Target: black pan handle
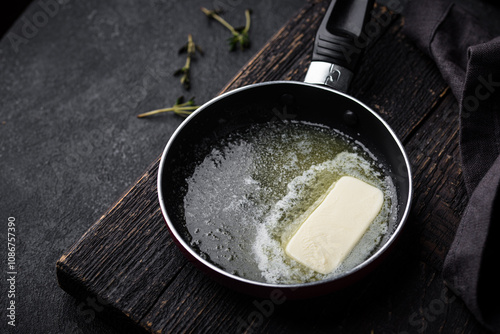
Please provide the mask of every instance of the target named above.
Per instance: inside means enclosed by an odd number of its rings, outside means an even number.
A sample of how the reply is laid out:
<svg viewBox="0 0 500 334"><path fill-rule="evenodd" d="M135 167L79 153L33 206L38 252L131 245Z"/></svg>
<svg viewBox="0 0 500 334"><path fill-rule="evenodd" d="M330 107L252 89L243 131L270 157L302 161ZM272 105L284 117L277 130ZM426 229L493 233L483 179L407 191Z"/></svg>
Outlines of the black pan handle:
<svg viewBox="0 0 500 334"><path fill-rule="evenodd" d="M304 81L309 83L322 84L344 92L347 91L355 69L363 49L359 47L365 25L368 21L373 5L373 0L332 0L323 20L316 35L311 64Z"/></svg>

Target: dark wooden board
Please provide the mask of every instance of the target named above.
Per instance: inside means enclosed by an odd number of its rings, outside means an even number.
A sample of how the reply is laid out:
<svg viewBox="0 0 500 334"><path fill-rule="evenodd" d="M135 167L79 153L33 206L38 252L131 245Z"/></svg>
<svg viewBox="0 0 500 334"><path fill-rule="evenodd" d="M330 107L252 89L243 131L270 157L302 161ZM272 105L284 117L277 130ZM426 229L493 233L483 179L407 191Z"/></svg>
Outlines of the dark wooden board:
<svg viewBox="0 0 500 334"><path fill-rule="evenodd" d="M467 198L459 165L458 138L458 109L456 101L431 60L424 56L401 32L405 19L378 5L373 12L380 29L372 38L349 92L380 113L397 132L408 151L414 171L415 196L408 226L396 251L383 265L367 278L343 291L305 301L287 301L279 305L234 292L212 281L186 261L171 239L162 217L157 199L156 187L157 159L131 187L57 262L57 275L60 286L76 298L98 297L99 302L106 306L104 314L116 314L145 331L157 333L200 332L215 333L260 332L279 333L311 332L370 333L452 333L477 333L483 331L464 304L447 290L440 276L440 269L466 204ZM246 84L275 80L302 80L309 63L315 33L329 1L309 1L235 77L222 91L226 91Z"/></svg>

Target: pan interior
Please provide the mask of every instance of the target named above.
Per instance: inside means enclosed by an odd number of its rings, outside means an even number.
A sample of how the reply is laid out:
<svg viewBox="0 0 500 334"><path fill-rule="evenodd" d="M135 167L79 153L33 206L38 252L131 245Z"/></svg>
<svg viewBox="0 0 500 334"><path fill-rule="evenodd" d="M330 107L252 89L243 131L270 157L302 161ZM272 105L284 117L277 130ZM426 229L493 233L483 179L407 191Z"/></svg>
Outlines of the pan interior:
<svg viewBox="0 0 500 334"><path fill-rule="evenodd" d="M394 204L389 208L395 214L388 219L389 225L385 227L388 231L367 256L374 253L386 243L396 229L401 218L401 212L395 204L404 208L406 200L404 192L408 182L394 163L404 161L398 146L385 126L361 105L342 95L326 90L296 83L254 86L212 102L188 121L173 139L166 154L161 189L168 218L171 225L181 236L185 243L200 256L232 274L256 281L264 281L274 283L298 283L326 278L311 273L301 276L296 274L280 277L279 272L269 270L262 276L262 261L255 261L253 245L262 221L253 221L243 214L238 217L238 210L257 213L254 217L268 217L272 207L261 215L257 212L263 207L251 207L255 200L247 196L260 196L273 191L248 191L259 188L266 175L257 176L257 180L245 175L247 153L244 145L271 132L267 145L272 152L278 150L279 146L273 147L279 140L275 135L284 129L297 135L299 127L309 127L320 128L318 136L312 140L327 143L329 158L320 158L321 162L332 161L340 151L348 157L365 160L375 156L376 172L383 176L378 180L389 179L387 193L397 194L387 202ZM198 175L198 184L193 183L193 174L200 173L200 167L207 163L216 167L219 163L222 168L212 174ZM308 162L308 156L296 157L309 173L313 159ZM373 184L379 181L361 173L357 176ZM276 164L291 167L293 163L274 161L268 168ZM226 183L226 178L236 178L236 184ZM358 258L350 267L344 268L350 270L361 262ZM287 196L286 191L276 195L278 199ZM213 210L213 202L225 207ZM236 231L229 226L231 220L235 221ZM231 154L240 157L232 161ZM258 240L264 240L266 236L260 235ZM239 251L246 256L237 256ZM285 183L290 187L290 179ZM233 215L225 216L228 211ZM326 183L331 182L327 176ZM292 206L287 209L298 209ZM245 219L242 223L238 218Z"/></svg>

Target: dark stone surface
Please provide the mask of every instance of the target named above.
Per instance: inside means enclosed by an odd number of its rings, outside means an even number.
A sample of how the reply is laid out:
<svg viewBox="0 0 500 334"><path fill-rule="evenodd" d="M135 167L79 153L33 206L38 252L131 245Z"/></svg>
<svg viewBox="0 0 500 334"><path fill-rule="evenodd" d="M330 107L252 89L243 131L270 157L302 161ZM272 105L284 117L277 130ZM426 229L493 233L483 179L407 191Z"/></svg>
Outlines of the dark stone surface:
<svg viewBox="0 0 500 334"><path fill-rule="evenodd" d="M96 317L90 301L76 301L58 287L55 272L55 262L131 184L162 151L169 137L183 119L171 114L149 119L139 119L135 117L139 113L173 104L178 96L195 97L200 104L214 96L261 46L304 4L304 0L270 1L261 0L183 1L156 0L152 1L111 0L107 1L69 1L44 9L41 5L56 2L35 0L0 42L0 183L1 237L2 281L0 333L123 333L123 330ZM244 8L252 8L251 49L229 53L226 43L230 33L217 23L209 21L200 10L200 6L212 7L218 4L227 6L224 18L238 26L244 24ZM16 328L8 327L5 309L7 304L6 259L7 218L11 216L16 218ZM186 93L172 73L184 64L185 55L178 55L178 49L186 42L189 32L205 51L192 65L192 89Z"/></svg>
<svg viewBox="0 0 500 334"><path fill-rule="evenodd" d="M95 316L96 305L90 300L78 302L58 288L55 272L55 262L131 184L161 152L169 137L183 119L172 114L148 119L136 119L138 113L173 104L179 95L194 96L199 104L213 97L255 52L303 5L305 0L253 1L232 0L190 1L156 0L145 1L119 0L99 1L95 0L81 1L62 0L54 6L55 0L33 1L0 42L0 238L4 243L0 248L1 264L0 333L125 333L120 323L105 321ZM226 43L229 32L215 22L209 22L199 10L200 6L212 7L218 4L226 6L225 18L239 25L244 23L243 9L253 8L251 38L253 43L250 50L229 53ZM7 305L7 217L16 217L16 328L8 326L5 309ZM193 89L186 93L172 73L184 64L184 55L178 55L178 50L185 42L190 32L206 53L194 62L192 73ZM479 1L474 9L486 8ZM492 20L497 28L500 21Z"/></svg>

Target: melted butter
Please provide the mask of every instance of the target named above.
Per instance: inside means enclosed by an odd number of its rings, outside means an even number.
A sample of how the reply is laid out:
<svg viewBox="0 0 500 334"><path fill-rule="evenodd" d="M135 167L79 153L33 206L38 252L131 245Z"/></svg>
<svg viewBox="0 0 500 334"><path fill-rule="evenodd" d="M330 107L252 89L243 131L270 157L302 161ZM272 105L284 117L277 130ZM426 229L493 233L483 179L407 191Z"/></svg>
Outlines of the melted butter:
<svg viewBox="0 0 500 334"><path fill-rule="evenodd" d="M220 143L196 168L192 176L187 180L188 190L184 200L186 226L192 238L191 245L205 258L228 272L253 280L282 284L309 282L337 275L356 266L369 256L388 232L390 221L394 219L396 208L394 187L384 168L365 148L339 133L316 125L300 123L269 123L250 127L232 134ZM334 272L325 275L313 271L286 256L283 248L316 202L320 200L331 184L345 174L353 176L377 187L384 192L384 206L359 243L341 265Z"/></svg>

